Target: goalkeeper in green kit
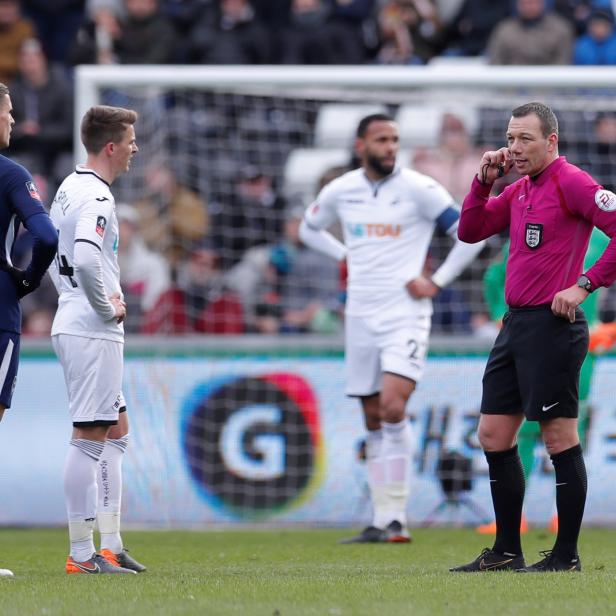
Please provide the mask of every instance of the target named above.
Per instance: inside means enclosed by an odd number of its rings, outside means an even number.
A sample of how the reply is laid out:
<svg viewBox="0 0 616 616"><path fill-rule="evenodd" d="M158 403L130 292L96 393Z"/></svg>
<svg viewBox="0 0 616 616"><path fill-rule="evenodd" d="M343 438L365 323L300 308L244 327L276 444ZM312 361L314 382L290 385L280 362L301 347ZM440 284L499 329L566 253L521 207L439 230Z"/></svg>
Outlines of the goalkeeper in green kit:
<svg viewBox="0 0 616 616"><path fill-rule="evenodd" d="M594 365L597 354L605 351L616 342L616 328L614 324L601 325L598 320L598 301L601 293L596 292L588 295L583 307L591 333L590 340L590 349L582 365L579 384L579 415L578 430L581 443L585 443L589 423L588 400ZM500 323L508 308L504 299L505 276L507 260L509 253L509 240L503 247L499 256L487 269L484 276L484 294L492 320ZM539 422L525 420L518 434L518 448L527 484L534 465L534 452L537 441L541 438ZM584 272L597 261L607 246L609 238L596 227L591 236L584 262ZM496 530L495 521L477 527L477 532L484 534L494 534ZM558 532L558 518L555 513L549 524L549 531ZM522 515L520 531L524 533L529 529L526 517Z"/></svg>

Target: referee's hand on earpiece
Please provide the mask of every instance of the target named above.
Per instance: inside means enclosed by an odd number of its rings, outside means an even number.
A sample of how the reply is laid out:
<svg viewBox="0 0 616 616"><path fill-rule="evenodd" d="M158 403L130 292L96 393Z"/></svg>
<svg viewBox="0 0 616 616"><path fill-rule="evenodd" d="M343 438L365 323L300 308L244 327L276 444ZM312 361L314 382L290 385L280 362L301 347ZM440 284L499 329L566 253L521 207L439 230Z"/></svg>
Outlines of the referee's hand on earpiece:
<svg viewBox="0 0 616 616"><path fill-rule="evenodd" d="M484 184L493 184L496 179L505 175L509 172L513 165L513 158L510 151L506 146L494 151L486 151L483 155L480 163L478 175L479 180Z"/></svg>

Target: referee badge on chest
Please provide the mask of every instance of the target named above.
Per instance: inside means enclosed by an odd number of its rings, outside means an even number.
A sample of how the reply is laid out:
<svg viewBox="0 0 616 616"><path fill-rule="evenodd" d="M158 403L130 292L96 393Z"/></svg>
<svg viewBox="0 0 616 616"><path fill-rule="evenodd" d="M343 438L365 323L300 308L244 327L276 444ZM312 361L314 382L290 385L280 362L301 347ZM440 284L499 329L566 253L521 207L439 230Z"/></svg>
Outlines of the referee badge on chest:
<svg viewBox="0 0 616 616"><path fill-rule="evenodd" d="M539 247L542 241L543 231L543 224L535 223L526 223L526 227L525 240L527 246L532 249L535 249Z"/></svg>

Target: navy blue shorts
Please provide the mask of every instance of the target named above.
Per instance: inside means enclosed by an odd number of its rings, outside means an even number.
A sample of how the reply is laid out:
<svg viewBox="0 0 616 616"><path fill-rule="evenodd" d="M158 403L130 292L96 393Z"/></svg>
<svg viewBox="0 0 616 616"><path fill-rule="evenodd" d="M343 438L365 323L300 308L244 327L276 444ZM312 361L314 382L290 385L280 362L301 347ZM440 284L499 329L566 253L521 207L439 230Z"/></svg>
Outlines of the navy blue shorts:
<svg viewBox="0 0 616 616"><path fill-rule="evenodd" d="M587 323L582 309L576 309L576 321L572 324L564 318L555 316L549 306L512 309L503 318L503 325L488 359L483 379L483 393L481 405L481 414L516 414L522 412L528 420L543 421L559 417L574 418L578 416L579 389L579 377L581 366L587 353L589 338Z"/></svg>
<svg viewBox="0 0 616 616"><path fill-rule="evenodd" d="M19 361L20 339L20 335L16 333L0 330L0 404L10 409L12 397L16 382Z"/></svg>

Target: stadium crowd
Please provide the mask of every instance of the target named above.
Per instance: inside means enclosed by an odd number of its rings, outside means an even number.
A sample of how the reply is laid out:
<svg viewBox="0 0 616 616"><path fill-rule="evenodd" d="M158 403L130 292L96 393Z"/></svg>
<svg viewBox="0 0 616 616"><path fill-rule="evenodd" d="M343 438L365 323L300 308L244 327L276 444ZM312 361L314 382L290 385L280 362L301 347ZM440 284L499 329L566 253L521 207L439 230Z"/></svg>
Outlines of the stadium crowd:
<svg viewBox="0 0 616 616"><path fill-rule="evenodd" d="M47 206L72 165L73 111L73 68L79 64L324 64L421 65L451 57L495 65L616 65L615 0L299 0L0 0L0 80L10 86L16 121L8 155L32 171ZM309 145L316 113L308 110L300 120L286 115L288 148L263 152L267 160L239 155L224 190L195 178L200 173L214 173L221 153L198 152L205 162L203 170L184 173L166 160L156 160L148 167L142 192L123 194L117 213L121 224L120 260L128 309L126 331L133 333L280 333L340 331L346 272L302 246L297 237L298 214L307 204L282 191L281 171L292 146ZM467 191L479 150L484 145L459 116L444 115L437 145L413 151L411 166L436 178L459 200ZM576 145L577 160L609 188L615 186L616 114L603 113L586 120L592 137ZM461 333L490 331L483 299L446 288L435 301L434 331ZM48 335L57 299L51 285L47 283L23 301L25 335ZM260 110L247 105L244 118L235 119L238 150L246 149L240 137L257 129ZM18 262L28 260L29 248L26 234L18 246ZM321 180L321 184L350 168L331 169ZM177 104L174 117L182 131L182 105ZM483 267L469 274L479 278L493 252L484 256Z"/></svg>

